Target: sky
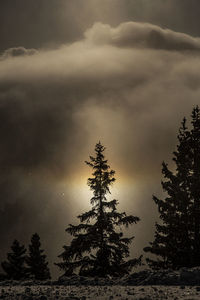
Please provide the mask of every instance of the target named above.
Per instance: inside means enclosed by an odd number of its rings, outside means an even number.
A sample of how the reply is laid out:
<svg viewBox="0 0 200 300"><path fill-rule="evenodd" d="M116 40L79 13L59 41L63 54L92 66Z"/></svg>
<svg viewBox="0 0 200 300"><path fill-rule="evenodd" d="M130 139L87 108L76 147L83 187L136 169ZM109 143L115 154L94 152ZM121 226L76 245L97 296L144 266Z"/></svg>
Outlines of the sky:
<svg viewBox="0 0 200 300"><path fill-rule="evenodd" d="M119 210L141 217L141 222L131 228L127 233L136 235L131 250L131 257L138 256L153 237L154 231L154 224L158 217L155 205L152 200L152 194L163 196L160 184L162 179L161 166L163 159L173 168L172 153L176 148L178 130L183 116L189 117L194 106L200 104L200 21L198 15L200 4L198 0L109 0L72 0L0 0L0 192L1 196L0 207L0 260L5 259L10 246L15 238L27 246L33 233L39 232L42 244L48 256L52 272L56 277L59 271L53 264L62 250L62 246L71 240L64 230L70 223L77 224L76 216L88 209L91 195L86 183L91 171L84 163L93 152L96 143L100 140L106 148L105 154L111 166L116 172L116 181L112 190L112 197L119 199Z"/></svg>

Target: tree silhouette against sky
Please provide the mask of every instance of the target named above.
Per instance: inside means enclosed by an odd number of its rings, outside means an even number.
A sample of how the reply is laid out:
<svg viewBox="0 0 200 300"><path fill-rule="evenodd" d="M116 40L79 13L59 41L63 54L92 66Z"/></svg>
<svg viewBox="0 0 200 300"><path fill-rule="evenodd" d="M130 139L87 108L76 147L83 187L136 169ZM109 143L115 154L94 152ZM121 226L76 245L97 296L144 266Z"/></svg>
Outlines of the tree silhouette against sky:
<svg viewBox="0 0 200 300"><path fill-rule="evenodd" d="M177 148L174 153L173 160L176 166L175 171L171 171L166 163L163 163L162 170L164 177L162 184L163 189L167 194L164 199L159 199L154 196L153 199L157 206L160 216L161 224L156 223L156 229L154 241L147 247L143 250L156 255L156 259L152 258L147 259L148 264L154 269L165 268L169 268L178 269L182 267L191 267L200 266L200 110L198 106L192 110L190 129L186 125L186 119L184 118L179 131Z"/></svg>
<svg viewBox="0 0 200 300"><path fill-rule="evenodd" d="M37 280L44 280L49 279L51 278L50 273L50 271L48 267L48 263L46 260L46 256L41 248L40 236L36 233L34 234L33 234L31 238L31 242L29 246L29 253L27 257L26 258L26 263L28 267L28 272L30 277Z"/></svg>
<svg viewBox="0 0 200 300"><path fill-rule="evenodd" d="M7 254L7 260L2 262L1 264L2 268L6 274L6 278L8 279L19 280L25 279L27 276L27 269L25 265L26 253L26 249L23 244L21 246L18 240L14 240L12 246L11 244L11 249L12 251Z"/></svg>
<svg viewBox="0 0 200 300"><path fill-rule="evenodd" d="M124 237L120 227L125 226L127 227L131 224L136 224L139 220L139 218L131 215L127 216L125 212L121 213L117 211L118 200L114 200L108 201L107 194L110 194L110 187L116 179L114 177L115 171L111 170L104 156L105 147L100 142L95 145L95 156L90 156L90 160L85 162L92 170L92 176L88 180L88 185L93 193L93 196L90 201L92 207L90 210L78 216L80 223L77 225L70 224L66 230L73 238L70 245L64 247L64 252L58 257L62 259L62 262L55 264L65 271L65 275L71 276L77 270L81 276L99 276L103 277L107 275L116 276L122 276L130 272L133 267L141 263L141 257L137 259L127 259L129 256L129 245L134 237Z"/></svg>

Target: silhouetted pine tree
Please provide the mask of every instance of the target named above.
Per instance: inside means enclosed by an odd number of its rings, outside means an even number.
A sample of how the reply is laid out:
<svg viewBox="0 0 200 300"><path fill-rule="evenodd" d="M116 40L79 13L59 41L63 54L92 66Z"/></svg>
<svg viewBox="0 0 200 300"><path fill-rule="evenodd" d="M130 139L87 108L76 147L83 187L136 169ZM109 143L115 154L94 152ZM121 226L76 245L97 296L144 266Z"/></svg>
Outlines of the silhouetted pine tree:
<svg viewBox="0 0 200 300"><path fill-rule="evenodd" d="M6 274L6 276L8 279L19 280L25 279L27 274L27 270L25 266L25 256L26 250L24 246L23 245L21 246L17 240L14 240L14 241L11 247L12 251L13 252L8 253L7 256L7 261L2 262L1 265L3 269Z"/></svg>
<svg viewBox="0 0 200 300"><path fill-rule="evenodd" d="M115 276L121 276L128 273L132 268L134 266L141 263L141 258L128 260L126 259L129 255L129 245L134 237L128 238L123 236L121 228L124 224L127 228L131 224L139 222L139 218L131 215L127 216L125 212L122 213L118 212L116 208L118 201L114 200L108 201L106 195L110 193L110 189L109 188L115 180L114 176L115 172L111 170L103 153L105 149L100 142L96 144L95 151L96 157L90 156L90 161L85 163L93 169L92 177L88 179L88 185L93 192L93 196L90 201L92 206L91 210L82 214L78 217L80 221L79 225L71 225L65 230L74 237L69 246L64 246L64 252L58 257L62 258L63 262L55 264L65 271L65 275L71 275L77 268L80 275L89 276L104 276L108 275ZM119 231L115 230L119 227Z"/></svg>
<svg viewBox="0 0 200 300"><path fill-rule="evenodd" d="M144 252L149 252L158 256L158 260L150 259L146 260L152 268L170 268L177 269L181 267L191 267L200 265L200 112L199 107L195 107L192 112L191 131L186 126L186 119L184 118L179 132L177 149L174 153L173 159L176 165L175 172L170 171L167 164L163 163L162 173L165 179L162 183L163 190L169 195L163 200L154 196L153 199L158 208L162 224L156 223L156 231L154 240L149 247L144 248Z"/></svg>
<svg viewBox="0 0 200 300"><path fill-rule="evenodd" d="M29 275L35 279L38 280L44 280L49 279L51 278L50 273L48 266L48 262L46 262L46 255L43 254L44 250L41 250L40 247L41 247L40 238L38 234L36 233L34 234L33 234L31 239L31 243L29 246L29 254L26 258L26 262L29 268L28 269Z"/></svg>

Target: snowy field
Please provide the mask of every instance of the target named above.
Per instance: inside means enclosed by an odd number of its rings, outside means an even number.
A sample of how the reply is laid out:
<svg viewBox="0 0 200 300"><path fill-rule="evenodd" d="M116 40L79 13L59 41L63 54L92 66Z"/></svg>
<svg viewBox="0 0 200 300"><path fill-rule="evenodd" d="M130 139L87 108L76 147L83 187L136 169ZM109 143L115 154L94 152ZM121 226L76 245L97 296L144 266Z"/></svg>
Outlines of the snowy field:
<svg viewBox="0 0 200 300"><path fill-rule="evenodd" d="M48 281L42 282L30 280L22 281L4 281L0 282L0 299L33 300L46 300L50 299L73 300L85 300L89 299L96 300L100 299L105 300L117 300L121 299L126 300L133 299L141 300L162 299L177 300L181 299L194 300L200 300L200 267L190 269L184 268L178 271L167 270L153 271L149 269L134 273L121 278L113 278L85 277L74 275L70 277L62 276L56 281Z"/></svg>
<svg viewBox="0 0 200 300"><path fill-rule="evenodd" d="M0 286L0 299L11 299L30 300L34 299L41 300L53 299L78 300L78 299L82 300L91 299L97 300L103 299L101 300L121 299L125 300L132 299L144 300L157 299L170 299L174 300L185 299L200 299L200 287L194 286L139 286L135 287L131 286L66 286L32 286L28 287L24 286Z"/></svg>

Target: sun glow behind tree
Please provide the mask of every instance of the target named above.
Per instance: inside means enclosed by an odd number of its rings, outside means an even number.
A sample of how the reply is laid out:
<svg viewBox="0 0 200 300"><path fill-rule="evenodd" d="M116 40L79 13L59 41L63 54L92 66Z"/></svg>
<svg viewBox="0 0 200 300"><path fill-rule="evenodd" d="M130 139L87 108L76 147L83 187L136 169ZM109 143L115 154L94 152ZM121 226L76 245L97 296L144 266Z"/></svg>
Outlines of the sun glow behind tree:
<svg viewBox="0 0 200 300"><path fill-rule="evenodd" d="M92 175L88 179L87 184L94 195L90 200L90 210L78 215L79 225L74 225L70 224L66 230L73 238L70 245L63 245L64 251L58 257L63 261L55 264L62 270L64 270L66 276L70 276L78 271L80 275L87 276L98 276L103 277L107 275L116 276L122 276L129 273L134 266L141 265L141 257L132 259L128 259L130 254L129 247L135 236L125 237L121 227L128 227L133 224L137 224L140 218L136 216L126 214L126 212L118 212L117 208L118 202L116 199L108 200L107 195L111 194L110 188L115 181L115 171L111 169L104 155L105 148L100 142L95 145L95 156L89 156L89 161L84 161L92 170Z"/></svg>

